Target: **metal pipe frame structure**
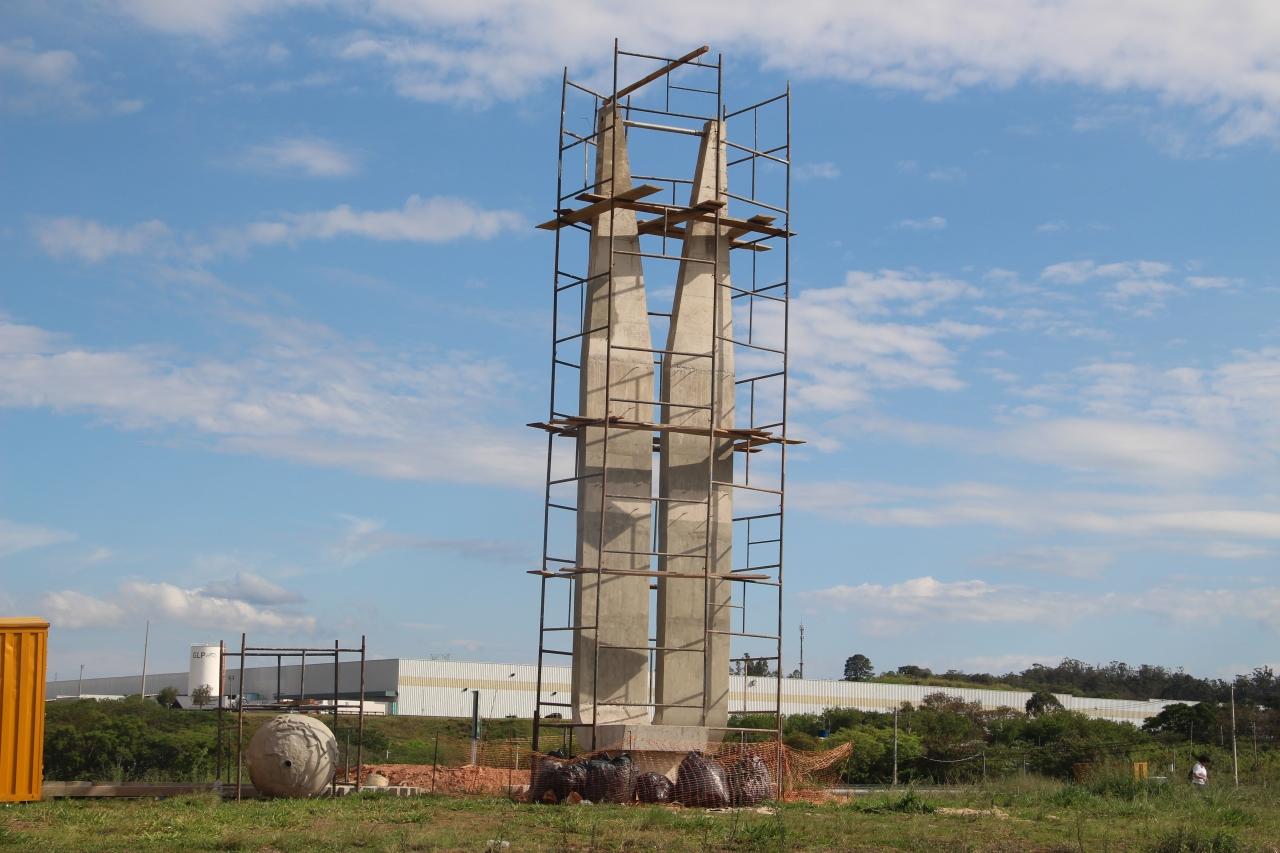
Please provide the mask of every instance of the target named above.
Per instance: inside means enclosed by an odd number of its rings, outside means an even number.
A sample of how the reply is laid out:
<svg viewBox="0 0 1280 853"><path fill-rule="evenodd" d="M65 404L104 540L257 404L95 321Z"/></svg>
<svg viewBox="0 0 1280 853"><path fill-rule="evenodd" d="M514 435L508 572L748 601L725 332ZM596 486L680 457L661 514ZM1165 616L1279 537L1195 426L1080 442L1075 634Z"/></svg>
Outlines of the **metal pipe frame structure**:
<svg viewBox="0 0 1280 853"><path fill-rule="evenodd" d="M786 450L794 441L787 431L788 337L791 245L791 90L730 112L723 104L723 59L705 60L706 46L675 59L625 51L614 41L611 94L599 93L563 74L557 152L555 219L538 227L554 232L549 420L529 425L547 430L542 565L529 573L539 576L537 683L532 747L537 751L542 728L580 727L591 731L590 749L595 749L598 708L609 705L657 708L652 664L660 653L695 651L703 655L702 721L707 724L712 636L768 641L773 653L752 657L729 650L730 661L761 660L777 662L776 685L768 706L729 708L729 714L769 715L773 726L708 726L715 731L772 734L778 746L777 783L782 790L783 566ZM556 555L562 520L568 518L577 537L577 501L557 496L557 485L576 487L583 478L601 476L600 530L590 532L604 564L606 501L614 496L609 489L609 438L621 430L651 431L655 447L664 431L705 435L709 444L706 500L679 499L650 495L653 509L666 500L706 504L706 522L702 556L686 552L677 556L701 560L701 573L658 571L658 524L651 524L651 550L629 552L649 559L649 571L577 565L577 560ZM589 720L560 719L560 711L543 712L574 705L543 697L547 656L573 656L552 641L566 632L598 638L602 575L623 575L703 577L704 621L702 648L663 649L655 635L648 638L650 673L648 703L602 702L598 696L601 643L592 641L593 700ZM657 263L695 260L667 251L667 240L683 239L691 221L714 223L712 345L710 353L681 353L668 349L614 344L614 257L619 254L639 255ZM741 194L732 194L721 183L721 145L716 145L715 199L730 199L751 211L750 219L729 218L724 201L691 206L677 197L677 189L694 184L691 178L636 174L634 180L654 182L620 192L613 191L614 171L597 183L591 176L591 152L604 128L596 119L608 104L631 141L643 134L703 135L703 127L716 119L731 157L725 167ZM661 366L674 356L710 359L712 376L706 405L673 402L656 392L651 399L614 398L609 384L614 350L651 352L657 390L662 393ZM589 220L607 211L610 220L607 324L588 330L587 287L595 276L573 272L575 252L565 240L590 236ZM605 340L605 418L586 418L578 381L585 366L560 348L602 332ZM752 510L732 516L734 556L743 555L744 565L714 574L713 497L719 489L750 498ZM736 381L735 427L716 427L719 351L745 354L733 362L749 366ZM623 419L614 413L613 403L638 404L649 410L704 409L709 413L707 428ZM614 247L614 217L620 208L653 215L638 222L639 232L655 251L625 252ZM712 622L713 584L733 580L727 606L741 612L741 630L719 631ZM576 439L588 427L603 428L600 472L583 472ZM774 592L771 603L755 603L772 633L748 630L746 591L753 584ZM575 625L573 601L584 576L595 575L595 617ZM724 241L750 258L749 277L739 262L736 287L726 281L719 262ZM727 482L715 477L716 441L733 438L734 477ZM768 311L764 322L781 323L781 345L759 344L757 301ZM619 86L619 61L660 64L631 84ZM573 476L557 475L557 438L572 437ZM760 254L771 249L781 256L775 276L764 280L758 272ZM568 125L571 100L585 101L590 124L578 130ZM767 486L752 480L752 456L770 452ZM582 150L583 181L566 191L566 169ZM567 624L551 623L553 605L567 587ZM729 311L736 328L732 338L720 334L721 309ZM675 110L672 100L700 100L707 109ZM762 171L772 168L775 188L767 198ZM670 320L671 313L649 309L650 323ZM754 565L752 549L771 548L772 552ZM577 371L573 381L559 381L559 370ZM669 201L654 202L663 185L669 186ZM576 210L563 206L574 198L587 204ZM566 388L578 398L558 404ZM616 155L619 133L609 133ZM739 310L747 330L737 330ZM655 611L650 583L650 621ZM739 141L728 141L732 129Z"/></svg>
<svg viewBox="0 0 1280 853"><path fill-rule="evenodd" d="M339 664L343 654L358 655L359 671L357 753L355 790L359 791L362 780L365 688L365 669L367 650L366 636L362 635L359 647L343 648L336 639L331 647L269 647L247 646L247 634L242 633L239 651L228 650L224 642L220 640L219 677L219 691L217 711L217 777L223 779L224 710L226 691L226 656L238 658L236 706L235 765L235 800L242 800L243 774L243 732L245 711L310 711L319 714L319 710L306 707L305 670L307 658L332 658L333 672L331 724L336 738L339 713ZM246 702L243 694L244 672L247 659L255 657L275 658L277 691L274 702ZM301 664L298 700L284 701L280 692L282 661L287 658L300 658ZM337 794L337 774L330 783L331 794ZM230 768L226 768L226 776L230 776ZM227 760L231 757L228 749Z"/></svg>

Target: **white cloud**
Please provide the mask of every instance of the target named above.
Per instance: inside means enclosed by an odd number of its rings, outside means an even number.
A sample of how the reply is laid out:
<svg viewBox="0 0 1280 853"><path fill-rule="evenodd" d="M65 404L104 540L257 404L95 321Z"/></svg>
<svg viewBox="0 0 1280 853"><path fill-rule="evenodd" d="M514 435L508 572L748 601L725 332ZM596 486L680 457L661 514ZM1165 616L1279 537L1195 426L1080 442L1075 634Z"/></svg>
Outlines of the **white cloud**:
<svg viewBox="0 0 1280 853"><path fill-rule="evenodd" d="M42 249L52 257L61 258L70 256L89 263L96 263L117 255L132 255L167 252L171 237L170 229L160 220L151 220L124 227L115 227L76 217L59 217L37 221L33 227L33 232Z"/></svg>
<svg viewBox="0 0 1280 853"><path fill-rule="evenodd" d="M626 33L625 45L654 53L669 43L668 21L679 20L688 43L711 42L741 62L753 59L787 74L944 96L972 87L1009 87L1023 83L1067 83L1112 93L1133 90L1154 95L1164 102L1201 106L1208 121L1220 121L1219 140L1228 145L1276 135L1280 100L1280 60L1272 49L1280 39L1280 22L1265 3L1222 4L1208 0L1188 0L1174 4L1153 0L1106 5L1094 0L1043 3L1032 0L992 0L964 5L930 0L889 4L850 3L797 6L746 0L726 15L724 4L654 0L638 18L631 5L618 2L595 4L586 14L578 3L532 4L515 0L452 4L410 0L381 0L342 10L364 29L348 37L338 52L343 59L386 67L399 94L420 100L480 102L518 98L557 76L565 63L586 79L603 71L614 36ZM148 0L126 0L123 10L144 25L163 31L226 40L249 20L308 5L319 0L212 0L198 4Z"/></svg>
<svg viewBox="0 0 1280 853"><path fill-rule="evenodd" d="M1047 399L1075 400L1083 411L1103 421L1144 422L1192 432L1201 436L1184 443L1173 432L1156 440L1171 449L1199 453L1203 448L1210 451L1205 461L1210 467L1222 465L1229 454L1261 471L1274 464L1274 455L1280 452L1280 361L1280 347L1237 351L1216 365L1180 366L1160 368L1123 361L1088 363L1058 377L1035 392ZM1198 459L1169 460L1168 465L1190 468L1202 463Z"/></svg>
<svg viewBox="0 0 1280 853"><path fill-rule="evenodd" d="M92 264L116 256L178 257L202 263L226 252L243 252L260 245L295 244L306 241L356 237L386 242L441 243L465 239L488 240L506 232L523 230L526 224L521 214L510 210L481 208L464 199L438 196L427 198L412 194L401 208L361 211L344 204L327 210L283 214L246 225L218 229L211 239L200 239L191 234L175 235L165 223L155 219L128 226L114 226L72 216L37 220L31 231L43 250L54 258L73 257Z"/></svg>
<svg viewBox="0 0 1280 853"><path fill-rule="evenodd" d="M78 61L74 53L66 50L37 50L30 40L15 40L0 45L0 70L13 73L30 81L45 85L56 86L68 85L74 78L78 65Z"/></svg>
<svg viewBox="0 0 1280 853"><path fill-rule="evenodd" d="M910 230L941 230L947 228L947 220L941 216L934 215L926 218L914 219L903 219L898 222L898 227Z"/></svg>
<svg viewBox="0 0 1280 853"><path fill-rule="evenodd" d="M95 548L83 557L83 564L87 566L94 565L111 560L115 555L111 548L100 546Z"/></svg>
<svg viewBox="0 0 1280 853"><path fill-rule="evenodd" d="M1004 674L1012 672L1020 672L1038 664L1051 667L1057 665L1064 659L1064 655L1037 655L1018 653L1000 655L967 657L963 661L963 670L970 672L983 672L995 674Z"/></svg>
<svg viewBox="0 0 1280 853"><path fill-rule="evenodd" d="M41 526L20 523L0 517L0 559L23 551L76 540L76 536L69 532Z"/></svg>
<svg viewBox="0 0 1280 853"><path fill-rule="evenodd" d="M1193 290L1216 289L1228 289L1240 284L1239 280L1225 277L1186 275L1178 282L1175 268L1168 263L1146 260L1126 261L1101 264L1086 259L1052 264L1041 270L1040 281L1052 284L1078 285L1089 282L1098 282L1104 287L1102 295L1112 307L1139 315L1150 315L1163 308L1168 298L1184 292L1185 287Z"/></svg>
<svg viewBox="0 0 1280 853"><path fill-rule="evenodd" d="M1167 276L1173 272L1173 267L1167 263L1143 260L1098 264L1091 260L1081 260L1053 264L1044 268L1039 276L1044 280L1055 283L1076 284L1095 279L1140 280L1158 279Z"/></svg>
<svg viewBox="0 0 1280 853"><path fill-rule="evenodd" d="M310 177L332 178L350 176L359 171L360 159L356 154L326 140L313 137L279 138L270 142L246 148L238 162L241 167L255 171L274 173L297 173Z"/></svg>
<svg viewBox="0 0 1280 853"><path fill-rule="evenodd" d="M196 627L222 627L243 630L264 630L291 633L309 633L315 631L316 621L314 617L286 612L258 605L291 603L298 600L279 587L251 574L219 585L211 584L202 589L187 589L165 582L125 581L111 597L98 598L73 590L51 591L42 598L42 608L55 628L89 628L114 627L129 621L161 618Z"/></svg>
<svg viewBox="0 0 1280 853"><path fill-rule="evenodd" d="M1218 541L1207 543L1202 547L1201 552L1207 556L1217 559L1243 560L1271 556L1274 552L1268 549L1242 543Z"/></svg>
<svg viewBox="0 0 1280 853"><path fill-rule="evenodd" d="M309 633L315 630L316 622L314 617L290 614L261 607L243 600L215 595L200 589L186 589L167 583L132 581L121 585L120 596L131 609L161 616L193 626L206 627L232 627L244 630L260 630Z"/></svg>
<svg viewBox="0 0 1280 853"><path fill-rule="evenodd" d="M513 542L497 539L474 539L429 537L386 530L385 523L379 520L343 515L347 530L330 549L331 555L343 565L353 565L378 554L389 551L422 550L450 554L461 559L494 560L511 563L531 560L527 549Z"/></svg>
<svg viewBox="0 0 1280 853"><path fill-rule="evenodd" d="M0 105L10 109L25 111L48 105L70 106L76 113L84 109L83 98L88 88L78 78L79 63L75 54L66 50L39 50L29 38L0 43L0 81L8 80L0 85Z"/></svg>
<svg viewBox="0 0 1280 853"><path fill-rule="evenodd" d="M1160 492L1148 493L1058 490L1029 492L993 483L960 482L913 486L866 482L837 481L795 483L787 505L825 517L875 526L929 528L955 526L991 527L1039 533L1064 532L1134 538L1155 538L1166 545L1171 537L1221 539L1280 540L1280 506L1257 499L1252 506L1243 499L1199 493Z"/></svg>
<svg viewBox="0 0 1280 853"><path fill-rule="evenodd" d="M988 555L975 560L975 565L1021 573L1049 574L1080 578L1093 578L1101 576L1114 561L1114 555L1108 551L1096 548L1061 546L1034 546L1008 552Z"/></svg>
<svg viewBox="0 0 1280 853"><path fill-rule="evenodd" d="M877 272L851 271L846 273L844 285L836 288L810 289L802 293L803 298L819 303L832 304L845 303L861 314L885 315L898 312L911 316L921 316L946 303L965 298L974 298L980 295L980 290L963 280L935 275L923 275L909 271L882 270Z"/></svg>
<svg viewBox="0 0 1280 853"><path fill-rule="evenodd" d="M248 571L239 571L230 579L206 583L198 592L217 598L233 599L251 604L264 605L275 605L297 603L305 600L300 594L282 587L260 576Z"/></svg>
<svg viewBox="0 0 1280 853"><path fill-rule="evenodd" d="M137 112L146 104L140 99L114 97L100 85L87 82L81 77L81 62L74 52L63 49L40 50L31 39L15 39L0 43L0 109L23 113L49 111L80 118L108 114L125 115Z"/></svg>
<svg viewBox="0 0 1280 853"><path fill-rule="evenodd" d="M39 328L19 325L0 316L0 407L39 408L94 416L124 429L178 432L207 438L215 449L271 456L391 478L526 485L538 481L535 439L484 422L494 404L514 387L506 366L499 361L466 355L389 352L341 338L328 329L273 317L243 318L263 335L240 359L224 360L147 349L97 350L81 348Z"/></svg>
<svg viewBox="0 0 1280 853"><path fill-rule="evenodd" d="M1234 278L1215 276L1188 276L1186 281L1192 288L1203 290L1208 289L1219 290L1231 288L1240 285L1242 280Z"/></svg>
<svg viewBox="0 0 1280 853"><path fill-rule="evenodd" d="M807 407L829 410L845 409L866 401L874 388L922 387L949 391L965 387L955 371L956 356L950 345L979 338L992 331L987 327L946 320L911 323L880 319L895 316L917 318L951 302L976 297L981 291L961 280L909 271L885 270L874 272L850 271L840 287L806 289L793 297L790 313L790 352L795 373L794 398ZM781 314L771 304L756 309L755 337L766 346L778 345L782 336Z"/></svg>
<svg viewBox="0 0 1280 853"><path fill-rule="evenodd" d="M122 0L118 5L119 10L151 28L172 34L195 35L220 40L230 36L243 21L254 17L279 13L289 9L320 5L323 0L205 0L195 3L172 2L168 0Z"/></svg>
<svg viewBox="0 0 1280 853"><path fill-rule="evenodd" d="M522 216L513 211L483 209L464 199L438 196L427 198L412 194L401 208L359 211L345 205L322 211L286 214L277 219L256 222L225 235L229 244L277 244L355 236L380 241L396 241L438 243L467 238L490 239L504 232L522 229L526 223Z"/></svg>
<svg viewBox="0 0 1280 853"><path fill-rule="evenodd" d="M1068 230L1068 225L1064 222L1059 220L1044 222L1036 226L1035 231L1039 233L1053 233Z"/></svg>
<svg viewBox="0 0 1280 853"><path fill-rule="evenodd" d="M825 162L805 163L795 166L794 173L797 180L806 180L821 179L828 180L837 178L841 175L841 171L835 163Z"/></svg>
<svg viewBox="0 0 1280 853"><path fill-rule="evenodd" d="M1135 607L1182 623L1198 625L1215 625L1225 621L1249 620L1261 622L1280 632L1280 586L1230 589L1193 589L1182 587L1159 587L1139 594L1134 603Z"/></svg>
<svg viewBox="0 0 1280 853"><path fill-rule="evenodd" d="M1238 468L1241 461L1230 443L1202 431L1145 423L1076 418L1037 421L1012 430L1000 442L1011 452L1031 461L1090 471L1106 476L1155 480L1209 479L1222 476Z"/></svg>
<svg viewBox="0 0 1280 853"><path fill-rule="evenodd" d="M1008 585L993 585L978 579L948 582L925 576L890 585L871 584L841 585L800 593L801 599L815 605L830 607L841 612L856 610L861 615L860 620L872 633L887 633L925 622L986 624L997 623L1030 623L1063 625L1098 610L1101 604L1096 600L1055 592Z"/></svg>
<svg viewBox="0 0 1280 853"><path fill-rule="evenodd" d="M65 590L47 593L41 600L42 612L46 615L54 630L66 628L71 629L79 628L112 627L122 624L125 617L125 609L114 602L96 598L73 590Z"/></svg>
<svg viewBox="0 0 1280 853"><path fill-rule="evenodd" d="M967 177L967 173L964 169L957 167L939 167L930 170L926 176L929 180L942 182L955 183L964 181Z"/></svg>
<svg viewBox="0 0 1280 853"><path fill-rule="evenodd" d="M1148 612L1188 624L1213 625L1230 620L1258 621L1280 632L1280 587L1268 586L1228 589L1200 589L1161 586L1134 594L1109 593L1089 596L1011 585L992 584L980 579L944 581L924 576L889 585L874 584L842 585L800 593L800 598L813 606L827 607L840 612L857 611L860 623L870 634L891 634L913 629L922 624L1035 624L1061 627L1102 612ZM1004 662L1006 666L1046 661L1018 655ZM986 659L993 664L1005 658Z"/></svg>

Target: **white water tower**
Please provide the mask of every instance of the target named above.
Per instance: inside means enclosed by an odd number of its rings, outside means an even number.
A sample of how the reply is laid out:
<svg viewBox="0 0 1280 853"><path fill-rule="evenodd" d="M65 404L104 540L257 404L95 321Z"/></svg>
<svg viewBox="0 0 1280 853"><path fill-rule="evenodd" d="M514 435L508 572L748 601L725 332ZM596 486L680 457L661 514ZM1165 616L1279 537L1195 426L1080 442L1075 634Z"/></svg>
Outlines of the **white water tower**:
<svg viewBox="0 0 1280 853"><path fill-rule="evenodd" d="M193 695L196 689L202 686L208 686L211 698L216 701L219 693L220 653L220 644L201 643L192 645L189 668L187 696Z"/></svg>

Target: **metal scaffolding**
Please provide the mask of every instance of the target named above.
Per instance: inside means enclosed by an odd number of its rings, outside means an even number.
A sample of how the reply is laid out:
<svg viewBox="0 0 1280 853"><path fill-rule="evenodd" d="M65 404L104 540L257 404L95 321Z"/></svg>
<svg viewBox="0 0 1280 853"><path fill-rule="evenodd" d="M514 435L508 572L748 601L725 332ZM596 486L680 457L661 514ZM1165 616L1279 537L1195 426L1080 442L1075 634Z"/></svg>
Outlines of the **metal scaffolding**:
<svg viewBox="0 0 1280 853"><path fill-rule="evenodd" d="M359 792L362 780L365 691L366 640L363 634L358 648L342 648L336 639L332 647L257 647L247 645L247 636L242 632L240 648L236 651L226 648L224 641L219 643L219 680L217 702L217 733L216 750L217 776L220 782L230 776L230 767L224 771L224 740L228 747L225 758L229 763L231 732L224 733L224 699L227 694L226 660L228 656L238 659L235 701L236 716L234 733L235 751L235 799L241 801L243 788L244 715L246 711L314 712L317 716L328 710L331 714L331 728L336 738L338 733L339 703L339 665L343 654L359 655L359 688L357 696L357 750L355 790ZM250 658L275 658L277 688L273 701L247 701L244 692L246 662ZM308 659L312 661L331 659L333 671L332 689L328 694L329 708L316 704L307 704L308 694L314 699L325 696L325 691L306 689L306 667ZM288 699L282 691L282 666L284 659L300 659L299 691L296 699ZM331 794L336 794L338 781L336 772L330 783Z"/></svg>
<svg viewBox="0 0 1280 853"><path fill-rule="evenodd" d="M723 59L708 60L705 46L676 59L624 51L614 42L611 92L604 94L563 75L559 132L555 218L539 226L555 234L550 406L547 420L529 425L548 432L542 562L532 573L540 580L537 700L534 718L534 749L542 727L577 727L595 750L599 708L606 705L646 706L635 702L602 703L598 696L601 643L597 641L603 575L649 577L650 625L660 578L703 578L704 631L700 649L662 647L651 626L647 645L650 679L648 709L668 708L656 701L653 676L659 655L699 651L707 684L714 635L727 635L732 664L773 667L776 684L768 703L728 708L731 714L767 715L768 724L711 726L723 733L765 732L781 742L783 531L786 450L798 442L788 436L786 413L790 247L791 119L790 90L739 109L727 110L722 99ZM612 498L633 497L609 493L609 439L626 431L650 432L656 451L665 434L699 435L708 438L707 497L702 501L663 497L651 486L651 510L673 500L707 505L701 572L661 570L665 555L659 547L657 524L652 525L650 549L621 552L649 562L645 569L584 565L561 550L581 536L578 500L563 496L587 477L601 477L597 556L605 564L605 502ZM625 254L644 259L648 299L669 298L647 276L667 261L711 263L715 281L711 352L683 352L669 348L628 346L614 341L615 259ZM694 205L677 196L694 185L696 176L645 169L641 163L661 161L662 146L684 137L700 137L718 118L724 145L716 145L715 200ZM590 635L595 675L589 719L572 703L544 693L543 667L548 656L573 656L556 643L557 638ZM606 177L592 178L592 152L607 131L616 151L618 135L596 121L610 106L627 137L636 186L615 192L616 157ZM711 360L710 398L696 403L673 402L662 387L661 367L674 358ZM618 351L651 353L655 369L654 394L614 397L608 379ZM571 353L588 336L604 336L605 416L588 416L580 383L587 367ZM733 493L732 568L715 572L712 495ZM722 349L734 357L735 423L716 424L719 354ZM591 220L609 215L608 271L591 275L582 241L591 239ZM695 222L714 224L714 248L707 262L683 256L667 246L688 236ZM615 247L613 222L619 210L635 211L642 249L636 253ZM587 287L607 275L608 319L603 327L588 328ZM603 431L603 459L598 472L585 472L576 445L588 428ZM731 580L729 631L715 626L710 618L713 587ZM575 587L595 576L595 619L574 618ZM732 443L733 478L716 478L716 446ZM673 423L672 410L707 410L707 426ZM737 278L722 286L721 250L727 241ZM650 329L671 323L672 312L649 304ZM634 83L619 85L620 64L642 71ZM658 413L653 417L625 417L614 411L636 409ZM721 335L721 310L731 316L732 336ZM554 616L567 596L569 616L563 625ZM708 691L703 690L702 719L707 722ZM573 178L581 155L583 183ZM747 590L754 591L749 619ZM722 184L723 173L739 194Z"/></svg>

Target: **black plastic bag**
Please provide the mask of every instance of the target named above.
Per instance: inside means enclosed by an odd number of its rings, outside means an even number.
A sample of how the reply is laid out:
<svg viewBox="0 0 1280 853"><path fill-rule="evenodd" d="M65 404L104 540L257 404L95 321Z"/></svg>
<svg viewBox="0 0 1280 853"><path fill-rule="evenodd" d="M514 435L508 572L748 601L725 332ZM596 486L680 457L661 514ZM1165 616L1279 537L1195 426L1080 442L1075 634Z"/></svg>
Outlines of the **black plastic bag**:
<svg viewBox="0 0 1280 853"><path fill-rule="evenodd" d="M712 758L699 751L691 751L682 761L679 767L673 796L673 800L689 807L723 808L731 804L723 767Z"/></svg>
<svg viewBox="0 0 1280 853"><path fill-rule="evenodd" d="M636 782L636 798L642 803L666 803L671 801L674 786L670 779L661 774L649 772L638 775Z"/></svg>
<svg viewBox="0 0 1280 853"><path fill-rule="evenodd" d="M544 802L553 801L559 804L573 792L583 793L587 778L587 770L581 764L569 764L544 758L539 765L530 789L530 802Z"/></svg>
<svg viewBox="0 0 1280 853"><path fill-rule="evenodd" d="M619 801L629 803L635 801L635 787L637 772L629 755L625 753L611 761L618 770L622 787Z"/></svg>
<svg viewBox="0 0 1280 853"><path fill-rule="evenodd" d="M745 754L730 766L727 775L731 803L735 806L749 806L758 804L772 796L772 778L766 763L756 754Z"/></svg>
<svg viewBox="0 0 1280 853"><path fill-rule="evenodd" d="M582 796L593 803L610 802L627 802L630 786L631 769L630 760L624 756L613 761L597 758L585 762L585 784L581 792Z"/></svg>

